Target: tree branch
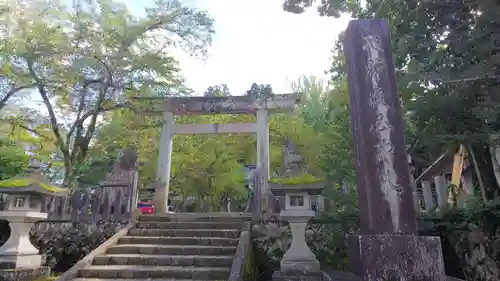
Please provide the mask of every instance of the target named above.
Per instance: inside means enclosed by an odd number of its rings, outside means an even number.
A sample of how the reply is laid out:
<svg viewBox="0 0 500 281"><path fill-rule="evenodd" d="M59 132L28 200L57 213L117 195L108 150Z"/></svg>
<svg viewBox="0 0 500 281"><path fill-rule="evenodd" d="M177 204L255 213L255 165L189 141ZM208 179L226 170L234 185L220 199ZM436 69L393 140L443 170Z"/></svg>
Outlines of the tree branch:
<svg viewBox="0 0 500 281"><path fill-rule="evenodd" d="M24 125L20 124L15 124L15 126L17 126L38 136L41 137L46 140L51 140L51 138L44 135L37 131L38 130L32 129Z"/></svg>
<svg viewBox="0 0 500 281"><path fill-rule="evenodd" d="M36 86L35 82L31 84L25 85L24 86L16 87L7 92L7 93L0 101L0 110L4 107L9 99L16 93L24 89L30 88Z"/></svg>
<svg viewBox="0 0 500 281"><path fill-rule="evenodd" d="M98 115L101 113L107 112L120 109L130 108L132 104L128 103L119 103L121 104L116 104L113 106L107 108L101 107L98 108L87 112L83 114L81 118L74 123L77 123L83 125L84 122L90 117L95 116L93 115Z"/></svg>
<svg viewBox="0 0 500 281"><path fill-rule="evenodd" d="M75 131L78 127L84 125L77 122L77 121L81 119L81 115L82 115L85 103L85 98L87 95L87 91L88 87L94 84L101 82L104 79L100 78L99 79L95 79L89 80L84 81L82 89L80 92L80 98L78 107L77 112L77 116L76 120L72 126L71 127L67 135L66 139L66 143L69 144L70 142L71 137ZM79 135L80 133L78 130L76 135Z"/></svg>
<svg viewBox="0 0 500 281"><path fill-rule="evenodd" d="M75 129L76 129L75 138L73 142L73 146L69 157L71 164L79 164L84 160L87 154L88 147L96 127L97 118L100 112L99 109L104 101L106 96L106 94L113 83L113 76L110 67L100 58L94 55L94 58L100 62L104 66L107 77L100 78L95 81L89 80L84 83L85 88L95 83L104 82L100 91L98 99L96 103L96 110L92 110L85 114L75 121L71 129L70 134L66 135L69 140ZM84 136L82 136L83 124L88 117L92 118ZM81 96L83 97L80 101L79 108L83 108L85 94ZM74 173L67 176L74 177L78 172L79 167L75 167ZM82 114L80 110L79 115Z"/></svg>
<svg viewBox="0 0 500 281"><path fill-rule="evenodd" d="M57 145L61 151L64 156L64 160L66 168L68 169L70 168L69 157L69 152L67 147L63 140L59 129L57 120L52 104L51 104L46 91L44 87L44 84L34 71L32 61L28 59L28 68L29 72L35 81L36 86L40 94L47 109L51 123L51 127L54 134L56 138Z"/></svg>

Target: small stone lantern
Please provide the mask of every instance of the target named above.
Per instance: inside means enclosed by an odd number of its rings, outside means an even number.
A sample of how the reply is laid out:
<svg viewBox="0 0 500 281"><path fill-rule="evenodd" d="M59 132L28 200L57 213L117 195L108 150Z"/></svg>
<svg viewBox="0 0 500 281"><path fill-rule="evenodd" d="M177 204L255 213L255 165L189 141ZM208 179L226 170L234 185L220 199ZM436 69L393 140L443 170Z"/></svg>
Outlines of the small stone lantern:
<svg viewBox="0 0 500 281"><path fill-rule="evenodd" d="M0 280L17 280L19 275L24 276L42 275L48 273L48 268L41 267L42 258L38 250L31 243L29 239L29 233L31 228L36 221L42 220L47 218L47 213L42 213L43 195L64 196L69 192L65 189L50 185L46 182L41 174L37 172L38 167L31 166L24 176L2 181L0 181L0 193L8 196L1 210L0 208L0 219L8 220L11 231L10 237L0 249Z"/></svg>
<svg viewBox="0 0 500 281"><path fill-rule="evenodd" d="M285 196L285 208L281 211L280 216L289 222L290 227L292 234L292 242L290 248L286 251L280 264L280 271L273 272L273 281L298 280L312 280L310 281L322 280L323 276L320 269L320 265L315 256L306 243L305 234L307 223L315 214L311 207L311 196L319 195L324 188L324 184L305 171L305 169L300 169L299 163L302 159L289 147L293 146L289 142L285 146L285 171L280 178L272 179L269 182L270 189L274 196Z"/></svg>

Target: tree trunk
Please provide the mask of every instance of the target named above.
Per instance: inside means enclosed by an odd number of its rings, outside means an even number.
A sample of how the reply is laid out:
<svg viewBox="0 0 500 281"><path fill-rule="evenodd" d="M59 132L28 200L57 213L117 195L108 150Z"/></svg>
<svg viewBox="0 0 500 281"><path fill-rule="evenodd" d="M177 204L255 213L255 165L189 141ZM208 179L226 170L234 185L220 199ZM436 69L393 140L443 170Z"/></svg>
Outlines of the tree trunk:
<svg viewBox="0 0 500 281"><path fill-rule="evenodd" d="M479 158L480 162L481 172L483 176L483 180L485 184L487 195L489 199L493 199L498 197L499 187L495 174L492 159L492 155L490 152L488 143L485 142L479 146L482 153Z"/></svg>
<svg viewBox="0 0 500 281"><path fill-rule="evenodd" d="M469 144L472 152L471 157L473 157L474 164L477 168L476 175L478 172L481 176L482 185L483 185L486 196L489 199L495 198L498 194L499 186L498 186L494 171L492 160L492 156L489 149L489 145L484 142L477 142L479 143Z"/></svg>
<svg viewBox="0 0 500 281"><path fill-rule="evenodd" d="M479 168L479 165L474 151L472 147L473 146L469 144L467 145L469 152L469 154L471 157L476 175L477 178L479 183L482 198L486 203L487 201L486 191Z"/></svg>
<svg viewBox="0 0 500 281"><path fill-rule="evenodd" d="M500 147L494 144L493 144L489 146L489 151L491 155L492 165L497 185L500 185Z"/></svg>

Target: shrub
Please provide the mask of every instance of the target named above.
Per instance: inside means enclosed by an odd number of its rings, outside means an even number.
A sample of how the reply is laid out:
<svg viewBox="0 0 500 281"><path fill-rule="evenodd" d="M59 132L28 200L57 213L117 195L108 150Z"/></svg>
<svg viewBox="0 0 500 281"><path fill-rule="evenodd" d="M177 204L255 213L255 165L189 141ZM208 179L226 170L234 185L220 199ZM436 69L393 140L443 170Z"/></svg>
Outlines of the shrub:
<svg viewBox="0 0 500 281"><path fill-rule="evenodd" d="M37 222L30 232L30 239L33 245L38 249L45 258L44 264L51 267L51 271L61 273L67 270L114 234L121 228L125 226L127 222L116 222L104 221L97 224L93 223L82 223L76 222L72 223L50 222ZM0 220L0 245L3 245L10 235L10 229L7 222Z"/></svg>

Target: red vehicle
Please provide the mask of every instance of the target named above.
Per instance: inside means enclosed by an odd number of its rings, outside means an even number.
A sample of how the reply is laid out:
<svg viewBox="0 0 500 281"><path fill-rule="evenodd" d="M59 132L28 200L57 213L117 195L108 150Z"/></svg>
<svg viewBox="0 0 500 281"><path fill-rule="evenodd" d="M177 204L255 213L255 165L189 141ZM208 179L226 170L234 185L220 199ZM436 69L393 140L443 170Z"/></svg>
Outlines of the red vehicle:
<svg viewBox="0 0 500 281"><path fill-rule="evenodd" d="M137 206L141 214L154 214L154 204L149 202L139 202Z"/></svg>

